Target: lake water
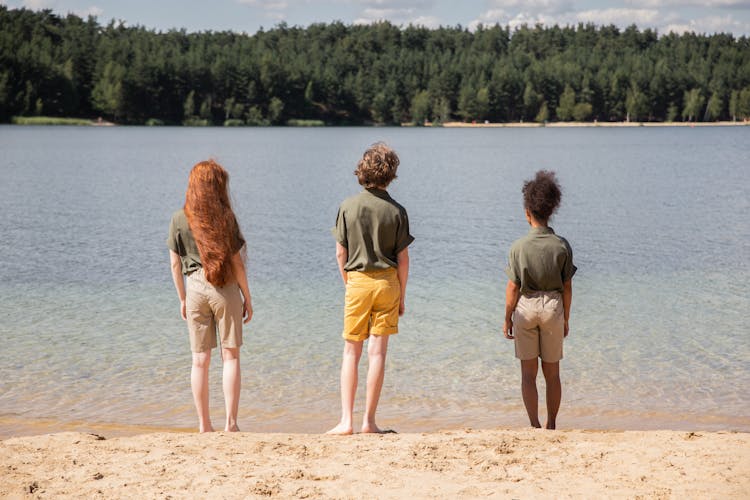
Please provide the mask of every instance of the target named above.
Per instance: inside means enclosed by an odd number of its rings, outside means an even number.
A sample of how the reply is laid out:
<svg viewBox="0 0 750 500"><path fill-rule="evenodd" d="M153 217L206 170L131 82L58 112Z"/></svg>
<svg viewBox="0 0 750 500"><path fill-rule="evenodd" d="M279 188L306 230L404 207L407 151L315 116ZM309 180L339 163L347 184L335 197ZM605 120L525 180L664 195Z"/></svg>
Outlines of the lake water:
<svg viewBox="0 0 750 500"><path fill-rule="evenodd" d="M183 204L188 172L195 162L213 156L229 170L235 209L249 247L248 269L255 310L242 350L243 381L239 426L246 431L321 432L338 420L343 293L330 232L340 200L359 191L352 169L370 143L384 139L400 154L401 166L390 193L408 209L414 237L406 313L391 344L379 414L381 424L403 432L465 427L527 426L520 395L520 371L511 342L502 338L506 255L511 242L527 232L520 194L521 183L540 168L556 170L564 189L562 206L551 225L571 242L577 267L571 327L562 364L563 400L557 426L604 429L750 429L750 398L744 382L750 377L750 221L750 127L715 128L433 129L371 128L288 129L284 128L45 128L0 126L0 300L0 436L100 425L123 432L147 428L193 429L197 426L189 387L190 350L170 276L165 241L170 215ZM221 364L216 352L211 370L213 423L222 423ZM365 394L360 386L355 418L361 418Z"/></svg>

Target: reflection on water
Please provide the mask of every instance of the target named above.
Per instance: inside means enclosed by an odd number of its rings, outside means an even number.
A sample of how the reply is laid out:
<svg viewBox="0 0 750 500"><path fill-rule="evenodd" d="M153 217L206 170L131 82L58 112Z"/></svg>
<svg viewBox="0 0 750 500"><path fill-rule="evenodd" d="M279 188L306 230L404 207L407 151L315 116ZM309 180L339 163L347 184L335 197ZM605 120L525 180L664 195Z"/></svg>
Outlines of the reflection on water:
<svg viewBox="0 0 750 500"><path fill-rule="evenodd" d="M59 431L86 425L131 429L195 427L189 384L190 351L170 278L165 240L169 216L182 202L189 169L195 161L212 155L229 169L235 207L249 245L249 271L256 312L242 347L243 384L239 427L254 431L321 432L337 421L343 290L338 277L330 232L340 200L359 190L351 170L366 145L385 139L400 153L402 165L391 192L409 211L415 242L410 250L412 269L401 333L392 340L379 414L383 425L405 432L458 427L526 426L520 395L520 373L511 343L502 338L504 263L509 244L526 231L520 196L521 182L539 168L557 169L564 189L563 205L552 226L572 243L579 272L574 280L573 314L562 367L563 404L558 422L563 427L648 429L653 428L750 430L750 406L740 381L750 376L750 335L746 318L750 223L725 214L745 214L750 208L745 189L750 174L746 149L750 129L484 129L480 130L328 129L76 129L0 127L0 148L7 158L0 166L0 257L0 293L4 308L0 331L0 435L13 435L16 424ZM213 422L223 419L218 351L211 367ZM361 417L364 394L361 387L357 409Z"/></svg>

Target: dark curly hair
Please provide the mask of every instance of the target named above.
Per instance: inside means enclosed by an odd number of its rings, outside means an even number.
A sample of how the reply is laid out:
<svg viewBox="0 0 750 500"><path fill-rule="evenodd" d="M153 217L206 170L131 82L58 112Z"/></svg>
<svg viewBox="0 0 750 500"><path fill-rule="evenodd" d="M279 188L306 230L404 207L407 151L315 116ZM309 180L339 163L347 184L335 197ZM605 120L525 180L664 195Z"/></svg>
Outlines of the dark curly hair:
<svg viewBox="0 0 750 500"><path fill-rule="evenodd" d="M357 177L360 185L366 187L387 186L397 177L396 172L399 165L400 161L396 153L382 141L374 144L367 149L360 160L354 173Z"/></svg>
<svg viewBox="0 0 750 500"><path fill-rule="evenodd" d="M546 223L557 209L561 200L561 190L554 171L541 170L535 173L535 178L524 182L522 190L524 201L524 206L536 220Z"/></svg>

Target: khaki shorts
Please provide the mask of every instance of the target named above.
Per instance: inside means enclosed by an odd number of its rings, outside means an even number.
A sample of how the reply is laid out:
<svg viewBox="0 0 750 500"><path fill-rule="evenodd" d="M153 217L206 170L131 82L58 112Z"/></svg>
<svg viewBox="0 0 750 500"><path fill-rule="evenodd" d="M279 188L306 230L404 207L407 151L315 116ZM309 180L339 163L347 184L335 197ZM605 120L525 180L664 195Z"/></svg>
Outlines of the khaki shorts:
<svg viewBox="0 0 750 500"><path fill-rule="evenodd" d="M562 298L560 292L536 292L521 296L513 314L513 332L515 339L515 349L516 357L521 360L529 360L541 357L542 361L550 363L560 361L563 357L564 321L564 312Z"/></svg>
<svg viewBox="0 0 750 500"><path fill-rule="evenodd" d="M346 289L343 338L352 341L363 341L371 335L388 335L398 333L398 329L400 294L400 285L395 267L383 270L358 272L354 271L348 273Z"/></svg>
<svg viewBox="0 0 750 500"><path fill-rule="evenodd" d="M222 348L239 348L242 344L243 301L239 287L237 283L228 284L223 287L216 287L206 280L203 269L200 269L188 275L186 282L186 314L192 352L205 352L217 347L217 329Z"/></svg>

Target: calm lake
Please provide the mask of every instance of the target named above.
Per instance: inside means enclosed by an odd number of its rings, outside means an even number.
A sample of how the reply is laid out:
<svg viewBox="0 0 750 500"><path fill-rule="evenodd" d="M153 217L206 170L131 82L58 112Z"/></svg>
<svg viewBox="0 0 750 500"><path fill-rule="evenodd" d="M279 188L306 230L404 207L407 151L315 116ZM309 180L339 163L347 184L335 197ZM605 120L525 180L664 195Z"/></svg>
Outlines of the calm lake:
<svg viewBox="0 0 750 500"><path fill-rule="evenodd" d="M557 427L608 429L729 429L750 431L750 397L744 382L750 378L750 221L750 127L650 128L419 129L413 128L82 128L1 126L0 131L0 298L2 302L0 329L0 436L98 424L126 430L132 426L194 429L197 425L189 386L190 348L171 280L165 241L171 213L183 204L188 172L195 162L212 156L228 169L235 209L248 245L248 268L255 309L242 350L243 383L239 425L244 431L323 432L338 421L343 288L336 268L332 228L340 200L360 191L353 170L366 146L381 139L401 155L400 175L389 191L409 212L415 242L410 246L411 274L400 332L391 342L378 423L402 432L464 427L527 426L521 398L519 364L501 331L506 279L503 271L510 242L527 232L520 191L522 182L540 168L556 170L563 187L563 204L551 225L571 242L577 267L570 331L562 363L563 399ZM222 422L221 361L216 351L211 368L213 420ZM361 418L365 399L362 376L355 418Z"/></svg>

